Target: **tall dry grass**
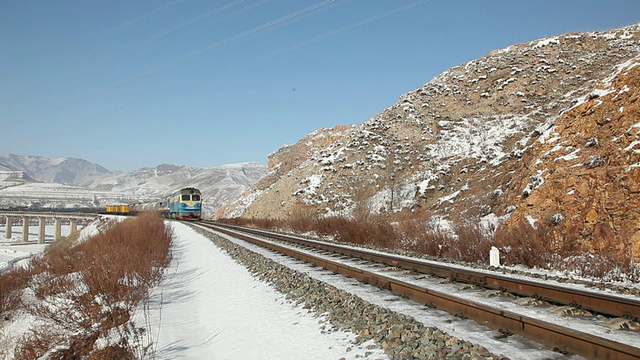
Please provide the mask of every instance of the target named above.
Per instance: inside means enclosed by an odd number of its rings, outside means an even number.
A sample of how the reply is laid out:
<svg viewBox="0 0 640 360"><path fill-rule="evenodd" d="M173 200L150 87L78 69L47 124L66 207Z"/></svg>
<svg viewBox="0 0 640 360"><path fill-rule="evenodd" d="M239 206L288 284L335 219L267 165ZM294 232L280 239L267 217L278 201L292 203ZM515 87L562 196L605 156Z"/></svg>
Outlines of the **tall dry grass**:
<svg viewBox="0 0 640 360"><path fill-rule="evenodd" d="M38 319L38 323L26 333L14 352L16 359L36 359L44 357L50 359L131 359L142 358L147 350L141 346L145 329L134 325L129 321L137 305L147 300L150 287L160 280L164 269L172 259L170 249L173 237L171 227L165 227L163 217L154 213L145 213L137 217L111 223L106 230L90 239L78 244L61 243L53 245L40 257L32 259L29 269L12 271L12 290L0 292L0 300L4 293L16 294L23 288L22 297L31 299L18 304L12 296L4 296L8 308L21 307Z"/></svg>
<svg viewBox="0 0 640 360"><path fill-rule="evenodd" d="M571 236L579 230L550 222L540 222L535 229L526 221L488 231L477 223L467 222L456 224L450 229L442 229L432 226L430 212L401 212L390 215L368 215L355 218L333 217L314 217L303 211L299 211L290 219L286 220L234 218L221 221L238 225L302 233L312 232L322 236L329 236L341 242L423 254L436 258L488 265L490 250L494 246L500 250L501 264L506 265L524 265L528 267L562 271L575 275L607 280L640 281L640 269L628 258L611 253L611 246L602 245L605 241L597 238L595 244L600 244L595 250L587 251Z"/></svg>
<svg viewBox="0 0 640 360"><path fill-rule="evenodd" d="M597 237L590 244L578 241L577 233L579 229L547 222L540 222L534 229L526 220L518 223L498 228L495 235L495 244L501 251L501 259L504 264L511 265L521 264L528 267L562 271L570 275L598 279L603 282L612 281L619 281L636 282L640 281L640 269L629 256L619 251L605 239Z"/></svg>
<svg viewBox="0 0 640 360"><path fill-rule="evenodd" d="M456 227L454 233L447 233L437 229L433 229L424 218L409 217L402 215L391 217L380 215L369 215L363 219L354 219L336 216L319 218L299 217L289 221L266 219L253 219L237 218L220 220L226 223L243 226L252 226L264 229L298 232L299 233L312 232L322 236L327 236L341 242L397 250L411 251L437 257L445 257L458 260L474 262L485 261L488 257L491 241L483 234L479 227L474 227L470 224ZM482 251L483 255L478 256Z"/></svg>
<svg viewBox="0 0 640 360"><path fill-rule="evenodd" d="M20 291L26 287L29 281L31 275L28 270L21 268L17 268L0 275L0 315L14 310L20 305Z"/></svg>

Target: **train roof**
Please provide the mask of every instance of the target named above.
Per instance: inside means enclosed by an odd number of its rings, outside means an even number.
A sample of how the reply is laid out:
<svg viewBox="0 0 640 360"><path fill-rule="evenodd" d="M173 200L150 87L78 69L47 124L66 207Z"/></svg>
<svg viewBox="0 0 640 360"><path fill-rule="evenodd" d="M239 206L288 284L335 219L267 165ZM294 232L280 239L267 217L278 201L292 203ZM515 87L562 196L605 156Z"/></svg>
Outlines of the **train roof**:
<svg viewBox="0 0 640 360"><path fill-rule="evenodd" d="M173 196L177 194L201 194L200 190L197 189L192 187L188 187L179 190L171 194L171 196Z"/></svg>

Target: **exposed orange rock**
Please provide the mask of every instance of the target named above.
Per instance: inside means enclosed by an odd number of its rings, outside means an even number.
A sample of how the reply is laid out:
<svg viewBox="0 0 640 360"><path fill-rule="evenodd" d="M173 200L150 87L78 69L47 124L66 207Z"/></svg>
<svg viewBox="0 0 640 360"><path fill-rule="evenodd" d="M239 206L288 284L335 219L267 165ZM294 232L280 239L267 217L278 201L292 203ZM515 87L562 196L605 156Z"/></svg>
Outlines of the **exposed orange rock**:
<svg viewBox="0 0 640 360"><path fill-rule="evenodd" d="M527 178L537 171L544 171L545 182L528 197L521 199L521 204L511 217L508 224L523 221L527 216L547 222L553 214L562 214L566 221L559 231L571 228L576 231L556 234L566 240L577 239L591 250L602 250L605 245L612 254L627 255L640 258L640 156L640 106L637 100L640 95L640 60L635 60L629 67L613 79L610 86L600 90L611 91L606 95L594 98L566 112L555 121L554 141L537 142L530 150L532 157L528 169L519 171L520 186L524 187ZM575 156L568 159L561 157L578 150ZM517 203L517 195L507 201Z"/></svg>

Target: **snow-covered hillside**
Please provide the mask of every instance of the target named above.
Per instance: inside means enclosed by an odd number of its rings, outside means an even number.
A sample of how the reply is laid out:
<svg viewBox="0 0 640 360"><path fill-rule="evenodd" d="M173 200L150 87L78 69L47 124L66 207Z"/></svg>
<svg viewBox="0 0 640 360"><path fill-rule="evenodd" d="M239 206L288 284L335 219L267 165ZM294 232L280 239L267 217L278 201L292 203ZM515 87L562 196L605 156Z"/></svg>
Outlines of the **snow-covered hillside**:
<svg viewBox="0 0 640 360"><path fill-rule="evenodd" d="M280 149L269 157L269 174L241 198L218 212L217 217L273 218L286 219L294 214L308 214L312 216L353 216L357 212L388 214L417 213L459 224L468 221L489 224L494 229L504 220L505 229L514 229L521 225L553 224L560 238L578 238L589 244L595 237L625 245L631 242L640 250L637 207L640 173L638 115L640 111L637 100L640 57L640 24L618 29L586 33L571 33L514 45L491 52L480 58L449 69L422 86L401 96L396 103L359 125L318 130L293 145Z"/></svg>

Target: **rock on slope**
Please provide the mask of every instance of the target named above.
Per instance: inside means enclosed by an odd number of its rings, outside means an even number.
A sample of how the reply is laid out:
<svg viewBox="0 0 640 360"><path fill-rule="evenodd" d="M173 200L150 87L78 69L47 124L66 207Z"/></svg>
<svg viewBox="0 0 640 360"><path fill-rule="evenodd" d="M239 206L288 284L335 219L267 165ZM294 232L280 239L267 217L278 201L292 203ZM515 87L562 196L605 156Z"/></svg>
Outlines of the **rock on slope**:
<svg viewBox="0 0 640 360"><path fill-rule="evenodd" d="M563 236L576 236L595 248L613 242L620 248L635 243L635 254L639 254L638 180L640 176L640 127L637 104L638 67L640 48L640 25L634 25L609 31L567 34L515 45L491 52L481 58L455 67L441 74L420 88L400 97L397 103L360 125L319 130L294 145L282 148L270 155L268 175L241 198L218 212L219 217L241 216L285 218L302 211L322 216L333 215L353 216L357 211L380 212L416 211L420 209L450 221L498 219L510 227L525 221L535 229L542 224L561 224L564 230L555 234L561 242Z"/></svg>

